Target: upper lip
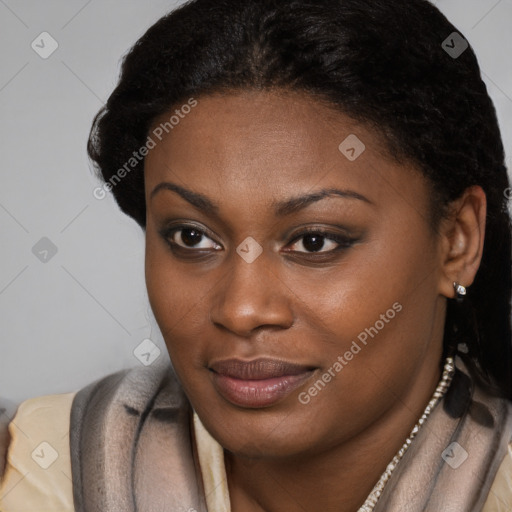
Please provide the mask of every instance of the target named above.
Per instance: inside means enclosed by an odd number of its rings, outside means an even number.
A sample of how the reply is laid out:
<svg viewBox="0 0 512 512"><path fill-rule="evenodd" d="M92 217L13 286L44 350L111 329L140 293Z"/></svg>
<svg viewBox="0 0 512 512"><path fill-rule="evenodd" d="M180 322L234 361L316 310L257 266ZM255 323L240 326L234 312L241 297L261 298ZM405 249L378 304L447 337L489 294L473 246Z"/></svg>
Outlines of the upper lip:
<svg viewBox="0 0 512 512"><path fill-rule="evenodd" d="M212 363L209 368L220 375L242 380L260 380L283 377L293 375L299 375L314 369L310 366L293 363L277 359L265 358L259 358L249 361L245 361L238 359L227 359Z"/></svg>

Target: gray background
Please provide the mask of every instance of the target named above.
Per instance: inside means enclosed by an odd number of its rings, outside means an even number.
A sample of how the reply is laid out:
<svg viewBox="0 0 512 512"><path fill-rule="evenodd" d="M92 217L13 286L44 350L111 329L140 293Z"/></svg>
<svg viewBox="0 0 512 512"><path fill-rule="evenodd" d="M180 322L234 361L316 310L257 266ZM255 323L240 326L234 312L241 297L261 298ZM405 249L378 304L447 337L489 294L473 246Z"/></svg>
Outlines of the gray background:
<svg viewBox="0 0 512 512"><path fill-rule="evenodd" d="M101 376L116 370L141 364L133 352L144 339L151 338L162 350L162 357L167 357L161 337L150 312L144 285L144 240L142 231L133 221L121 214L110 195L102 200L94 199L93 191L99 184L86 157L85 146L92 118L112 91L118 77L120 58L147 28L161 16L182 2L165 0L146 2L130 0L0 0L0 127L1 151L0 223L2 236L0 275L0 396L11 406L31 396L73 391ZM472 44L479 58L484 78L497 108L510 168L512 163L512 0L437 0L436 4ZM48 32L58 43L58 49L45 60L31 47L33 40L46 50L50 47L48 38L41 44L41 32Z"/></svg>

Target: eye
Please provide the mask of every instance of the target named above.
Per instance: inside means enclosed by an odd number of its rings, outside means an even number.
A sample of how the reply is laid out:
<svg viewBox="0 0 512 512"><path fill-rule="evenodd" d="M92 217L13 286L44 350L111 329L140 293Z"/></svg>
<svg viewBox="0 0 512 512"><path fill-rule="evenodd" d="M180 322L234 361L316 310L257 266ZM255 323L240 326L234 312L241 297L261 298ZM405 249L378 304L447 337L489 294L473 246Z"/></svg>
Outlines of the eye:
<svg viewBox="0 0 512 512"><path fill-rule="evenodd" d="M205 232L193 226L178 226L162 233L165 239L170 245L185 249L193 249L206 250L211 249L216 250L220 250L223 248L213 240L207 236Z"/></svg>
<svg viewBox="0 0 512 512"><path fill-rule="evenodd" d="M337 233L332 233L318 229L306 231L297 236L291 246L292 247L291 252L302 252L307 254L316 253L328 253L350 247L353 243L353 240Z"/></svg>

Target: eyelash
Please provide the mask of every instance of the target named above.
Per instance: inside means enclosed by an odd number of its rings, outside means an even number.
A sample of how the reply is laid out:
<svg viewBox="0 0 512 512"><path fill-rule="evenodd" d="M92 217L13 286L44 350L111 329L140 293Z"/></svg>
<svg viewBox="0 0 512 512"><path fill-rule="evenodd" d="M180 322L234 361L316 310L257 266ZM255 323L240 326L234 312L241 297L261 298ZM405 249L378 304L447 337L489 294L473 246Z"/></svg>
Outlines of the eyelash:
<svg viewBox="0 0 512 512"><path fill-rule="evenodd" d="M293 254L299 254L308 257L312 256L317 258L329 256L349 248L356 242L356 240L341 234L328 231L322 228L306 228L295 236L291 242L286 245L292 245L309 235L317 235L327 240L335 242L339 246L328 251L315 251L311 252L303 251L287 251ZM203 253L215 250L211 248L203 249L186 248L179 245L171 240L174 234L180 231L189 229L194 231L211 240L215 244L220 245L214 240L203 230L193 225L178 225L171 228L162 230L160 233L166 242L170 247L173 253L188 253L188 257L194 257L190 254L198 251Z"/></svg>

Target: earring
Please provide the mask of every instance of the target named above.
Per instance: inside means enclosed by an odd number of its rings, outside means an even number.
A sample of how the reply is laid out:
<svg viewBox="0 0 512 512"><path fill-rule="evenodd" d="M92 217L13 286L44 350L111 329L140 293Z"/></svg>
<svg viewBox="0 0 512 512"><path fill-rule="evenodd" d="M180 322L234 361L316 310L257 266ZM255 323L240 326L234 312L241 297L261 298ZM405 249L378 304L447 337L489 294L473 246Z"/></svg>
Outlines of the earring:
<svg viewBox="0 0 512 512"><path fill-rule="evenodd" d="M460 303L463 301L467 291L466 287L456 282L453 282L453 286L455 291L456 297L455 297L458 303Z"/></svg>

